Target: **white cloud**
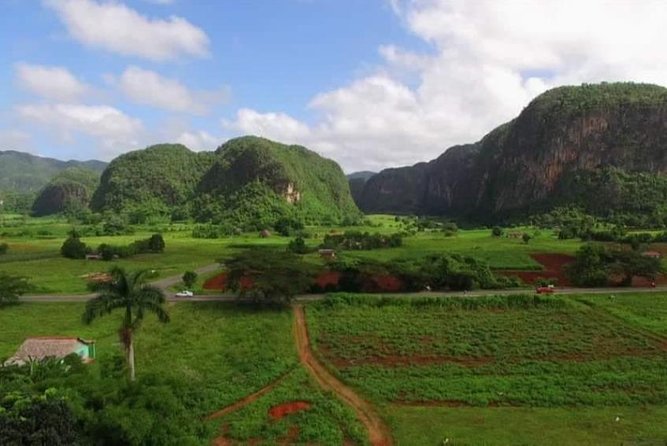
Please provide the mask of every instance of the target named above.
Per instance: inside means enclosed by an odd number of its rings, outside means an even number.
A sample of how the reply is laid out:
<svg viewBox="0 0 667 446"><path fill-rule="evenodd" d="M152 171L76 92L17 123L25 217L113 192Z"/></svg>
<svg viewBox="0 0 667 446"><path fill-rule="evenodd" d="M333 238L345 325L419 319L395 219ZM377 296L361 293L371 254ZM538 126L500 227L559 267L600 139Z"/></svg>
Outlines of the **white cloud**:
<svg viewBox="0 0 667 446"><path fill-rule="evenodd" d="M247 109L241 110L233 122L223 122L226 128L235 132L258 133L306 145L336 159L347 169L375 169L432 159L451 145L476 141L494 127L516 116L533 97L547 89L558 85L605 81L640 81L667 85L667 52L656 50L656 45L667 40L667 3L661 0L628 1L606 0L546 0L529 2L520 0L388 0L389 5L404 23L408 31L431 46L430 51L419 53L401 48L391 42L377 49L385 62L375 73L358 79L333 91L318 94L309 105L320 118L310 126L282 113L262 113ZM407 71L412 76L409 82L403 80Z"/></svg>
<svg viewBox="0 0 667 446"><path fill-rule="evenodd" d="M108 78L112 83L116 84L125 95L131 100L138 103L153 106L165 110L202 115L207 113L210 107L228 99L229 91L226 87L215 91L192 91L176 80L164 77L155 72L132 66L126 69L118 79Z"/></svg>
<svg viewBox="0 0 667 446"><path fill-rule="evenodd" d="M75 0L44 0L45 5L54 9L67 28L71 37L85 45L128 56L136 56L157 61L175 59L181 56L206 57L209 53L209 40L205 32L182 17L171 16L167 19L150 18L142 15L135 10L115 1Z"/></svg>
<svg viewBox="0 0 667 446"><path fill-rule="evenodd" d="M212 151L220 144L221 140L204 131L185 131L176 138L176 142L184 145L190 149L196 151Z"/></svg>
<svg viewBox="0 0 667 446"><path fill-rule="evenodd" d="M54 133L62 142L69 143L73 142L78 135L84 135L94 138L101 150L97 155L106 159L139 146L139 139L143 130L142 122L125 114L117 109L106 105L94 106L71 104L37 104L35 105L21 105L16 107L16 113L22 120L41 127Z"/></svg>
<svg viewBox="0 0 667 446"><path fill-rule="evenodd" d="M16 77L19 85L24 89L43 98L60 101L76 101L91 91L90 87L79 80L64 67L52 66L35 65L24 63L18 63L15 67Z"/></svg>

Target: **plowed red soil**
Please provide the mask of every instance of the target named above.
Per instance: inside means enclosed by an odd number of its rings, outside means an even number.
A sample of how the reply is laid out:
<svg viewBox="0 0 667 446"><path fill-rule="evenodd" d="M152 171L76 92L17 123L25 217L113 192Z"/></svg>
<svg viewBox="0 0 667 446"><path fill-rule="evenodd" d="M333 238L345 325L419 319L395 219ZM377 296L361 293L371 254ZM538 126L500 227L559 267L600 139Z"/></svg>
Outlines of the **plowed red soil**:
<svg viewBox="0 0 667 446"><path fill-rule="evenodd" d="M530 255L534 260L543 266L543 270L534 271L518 270L501 270L497 273L510 277L519 277L525 284L533 284L539 279L549 279L556 278L558 286L570 286L571 284L565 274L564 267L573 261L575 257L565 254L543 253Z"/></svg>
<svg viewBox="0 0 667 446"><path fill-rule="evenodd" d="M215 290L222 291L226 289L227 285L227 273L222 273L209 279L202 285L205 290ZM251 278L247 277L241 277L240 282L241 288L246 290L252 288L253 282Z"/></svg>
<svg viewBox="0 0 667 446"><path fill-rule="evenodd" d="M255 401L275 388L287 375L286 374L259 390L224 408L209 415L205 420L212 420L217 419L242 408Z"/></svg>
<svg viewBox="0 0 667 446"><path fill-rule="evenodd" d="M275 420L279 420L293 413L301 411L310 409L312 405L306 401L294 401L275 406L270 409L269 412L270 417Z"/></svg>

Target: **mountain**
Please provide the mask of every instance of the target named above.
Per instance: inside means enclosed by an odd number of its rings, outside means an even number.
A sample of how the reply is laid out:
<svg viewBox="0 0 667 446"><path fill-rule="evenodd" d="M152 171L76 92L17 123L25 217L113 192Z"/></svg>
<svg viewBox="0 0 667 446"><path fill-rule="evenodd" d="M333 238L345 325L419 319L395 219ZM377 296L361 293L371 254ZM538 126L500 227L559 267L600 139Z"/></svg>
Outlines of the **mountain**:
<svg viewBox="0 0 667 446"><path fill-rule="evenodd" d="M158 144L145 149L126 153L114 159L103 172L99 186L92 197L91 208L95 211L129 212L138 210L147 214L170 214L177 212L187 215L199 181L212 164L214 155L205 152L197 153L180 144Z"/></svg>
<svg viewBox="0 0 667 446"><path fill-rule="evenodd" d="M9 192L32 193L39 191L44 186L58 173L68 168L77 167L85 168L100 173L106 168L106 163L99 161L64 161L36 156L26 153L14 151L0 151L0 190Z"/></svg>
<svg viewBox="0 0 667 446"><path fill-rule="evenodd" d="M625 83L605 83L594 85L570 86L553 89L537 97L513 120L496 128L476 143L452 147L435 160L406 167L385 170L369 179L356 198L358 206L365 212L387 212L444 215L482 220L493 220L510 216L548 210L555 206L574 204L596 214L633 211L652 212L659 210L667 200L667 186L663 187L667 170L667 89L656 85Z"/></svg>
<svg viewBox="0 0 667 446"><path fill-rule="evenodd" d="M346 176L348 180L356 180L360 179L366 181L378 173L374 172L368 171L360 171L358 172L354 172Z"/></svg>
<svg viewBox="0 0 667 446"><path fill-rule="evenodd" d="M99 172L89 169L81 167L70 167L56 174L45 187L41 189L32 205L32 211L34 216L42 216L56 214L67 210L82 209L87 208L90 202L91 196L99 184L100 176Z"/></svg>
<svg viewBox="0 0 667 446"><path fill-rule="evenodd" d="M376 172L366 171L361 171L359 172L355 172L347 175L348 182L351 194L355 202L357 202L363 192L364 187L367 181L376 174Z"/></svg>
<svg viewBox="0 0 667 446"><path fill-rule="evenodd" d="M193 152L181 145L160 145L122 155L111 162L102 175L100 185L93 197L92 208L99 211L112 210L117 212L139 209L149 213L172 214L195 217L198 221L207 222L226 223L245 228L261 228L270 226L280 219L326 222L337 222L358 217L360 213L354 203L344 174L337 164L303 147L285 145L262 138L248 136L231 140L221 146L214 152Z"/></svg>

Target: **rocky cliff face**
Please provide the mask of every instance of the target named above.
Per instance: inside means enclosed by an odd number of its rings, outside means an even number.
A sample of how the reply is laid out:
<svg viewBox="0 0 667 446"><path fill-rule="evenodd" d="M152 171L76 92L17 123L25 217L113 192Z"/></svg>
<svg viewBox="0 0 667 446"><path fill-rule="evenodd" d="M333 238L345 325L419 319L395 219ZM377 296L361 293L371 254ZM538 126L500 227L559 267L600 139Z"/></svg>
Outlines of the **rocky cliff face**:
<svg viewBox="0 0 667 446"><path fill-rule="evenodd" d="M365 212L389 212L439 214L458 216L503 215L547 207L561 191L559 185L565 176L578 171L590 171L605 167L614 167L627 172L643 172L662 174L667 171L667 89L651 85L629 84L602 84L558 88L545 93L532 101L516 119L497 128L475 144L453 147L433 161L399 169L388 169L371 178L358 196L358 204Z"/></svg>

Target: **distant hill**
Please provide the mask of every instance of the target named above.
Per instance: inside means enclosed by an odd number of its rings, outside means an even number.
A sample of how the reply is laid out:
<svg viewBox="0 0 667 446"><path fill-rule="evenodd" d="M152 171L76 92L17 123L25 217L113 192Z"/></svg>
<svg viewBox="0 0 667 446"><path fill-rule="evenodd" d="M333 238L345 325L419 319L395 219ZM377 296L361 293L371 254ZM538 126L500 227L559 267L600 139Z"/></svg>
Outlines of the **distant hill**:
<svg viewBox="0 0 667 446"><path fill-rule="evenodd" d="M360 214L351 196L345 176L337 164L303 147L285 145L265 139L251 136L230 140L213 152L193 152L181 145L160 145L122 155L111 162L102 175L100 185L93 197L92 208L99 211L104 210L125 211L139 208L148 212L193 217L202 222L209 221L234 225L246 228L257 228L270 226L280 219L294 219L317 222L339 222L345 219L357 218Z"/></svg>
<svg viewBox="0 0 667 446"><path fill-rule="evenodd" d="M355 172L347 175L349 185L351 194L353 198L356 202L361 199L366 182L371 178L377 174L377 173L369 171L361 171L359 172Z"/></svg>
<svg viewBox="0 0 667 446"><path fill-rule="evenodd" d="M365 181L377 174L377 172L365 171L358 171L360 172L355 172L347 175L347 179L350 180L354 180L361 179Z"/></svg>
<svg viewBox="0 0 667 446"><path fill-rule="evenodd" d="M0 151L0 191L27 193L33 193L38 191L60 172L66 169L74 167L81 167L96 172L101 173L108 164L100 161L62 161L50 158L41 157L21 152L11 151Z"/></svg>
<svg viewBox="0 0 667 446"><path fill-rule="evenodd" d="M667 89L656 85L625 83L604 84L561 87L549 91L534 99L517 118L498 127L476 143L450 148L433 161L412 166L385 170L369 179L355 196L358 206L366 212L414 213L460 217L489 222L508 217L546 211L556 206L575 205L592 214L607 216L628 213L651 215L659 220L667 218Z"/></svg>
<svg viewBox="0 0 667 446"><path fill-rule="evenodd" d="M42 216L55 214L68 210L83 209L88 207L93 193L96 189L100 180L100 173L93 170L81 167L70 167L56 174L56 176L50 180L48 184L40 190L32 205L32 211L34 216Z"/></svg>

